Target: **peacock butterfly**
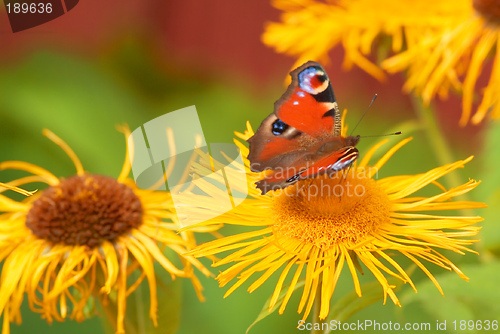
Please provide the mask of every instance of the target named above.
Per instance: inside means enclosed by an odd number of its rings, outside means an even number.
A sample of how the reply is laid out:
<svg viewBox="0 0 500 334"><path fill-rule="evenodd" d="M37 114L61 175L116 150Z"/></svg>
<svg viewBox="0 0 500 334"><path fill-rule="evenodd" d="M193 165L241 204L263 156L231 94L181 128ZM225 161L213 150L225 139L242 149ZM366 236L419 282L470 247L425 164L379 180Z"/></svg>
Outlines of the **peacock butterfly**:
<svg viewBox="0 0 500 334"><path fill-rule="evenodd" d="M254 135L248 139L250 168L255 172L261 172L267 169L272 169L271 173L256 183L257 188L264 194L269 191L287 187L300 180L326 173L331 175L352 165L359 155L358 151L355 147L361 136L341 136L341 116L330 81L323 67L316 62L308 61L290 73L292 80L288 88L281 98L275 102L274 111L262 123Z"/></svg>

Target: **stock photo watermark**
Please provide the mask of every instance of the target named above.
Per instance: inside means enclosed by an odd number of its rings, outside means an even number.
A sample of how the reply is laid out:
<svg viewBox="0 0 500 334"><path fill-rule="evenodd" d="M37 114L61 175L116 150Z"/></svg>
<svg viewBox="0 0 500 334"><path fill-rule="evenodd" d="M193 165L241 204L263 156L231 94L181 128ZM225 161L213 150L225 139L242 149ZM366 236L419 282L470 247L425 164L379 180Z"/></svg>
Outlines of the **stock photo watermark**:
<svg viewBox="0 0 500 334"><path fill-rule="evenodd" d="M207 143L201 125L195 106L190 106L158 117L148 122L133 131L128 139L130 150L130 157L133 175L137 186L143 189L170 191L175 209L181 226L191 225L222 214L231 210L242 202L247 196L248 192L240 189L235 185L242 182L246 183L246 175L244 169L236 170L235 165L244 166L243 159L236 145L228 143ZM209 153L213 161L226 161L226 164L212 164L210 173L198 177L206 180L213 185L212 192L218 192L216 197L209 193L207 199L210 203L210 216L205 215L198 219L190 207L185 205L184 196L194 197L203 193L200 189L196 188L196 179L190 178L193 158L197 156L197 152ZM220 179L224 182L214 182L213 179ZM190 189L190 192L183 192L184 189ZM231 173L231 177L226 176Z"/></svg>
<svg viewBox="0 0 500 334"><path fill-rule="evenodd" d="M283 194L286 196L300 196L305 197L309 200L315 197L329 197L333 196L341 198L344 197L361 197L365 195L366 191L366 186L358 181L379 177L378 176L379 171L377 167L365 167L367 168L350 169L339 171L324 171L323 182L298 183L293 186L282 188L279 185L270 189L276 191L279 195ZM273 174L264 178L263 180L275 178L282 178L282 175L294 175L295 181L304 180L299 176L308 168L307 165L304 169L298 170L292 167L284 168L276 168ZM357 179L356 183L352 183L351 179Z"/></svg>
<svg viewBox="0 0 500 334"><path fill-rule="evenodd" d="M403 323L388 321L390 322L381 322L374 320L367 319L365 320L358 320L355 322L341 322L333 319L329 322L313 323L302 320L298 321L297 329L304 331L318 330L325 331L365 331L369 332L376 331L408 331L431 332L451 330L456 331L476 331L481 330L486 331L497 332L499 328L498 320L454 320L450 321L444 320L436 320L435 323L427 322L411 322Z"/></svg>
<svg viewBox="0 0 500 334"><path fill-rule="evenodd" d="M144 124L133 131L128 139L130 149L129 156L135 182L139 188L163 191L169 191L181 226L192 225L218 216L231 210L241 203L248 195L248 177L243 157L235 144L227 143L207 143L203 131L195 106L190 106L158 117ZM310 166L303 166L299 169L290 168L275 168L263 181L275 179L290 179L290 186L275 189L276 195L297 196L310 200L317 197L335 197L340 200L347 198L363 197L367 191L362 181L378 176L378 169L374 167L350 168L338 171L324 168L317 173ZM198 195L205 195L205 200L212 201L209 206L211 211L199 216L187 202L194 203ZM209 156L206 160L211 166L202 173L192 173L193 165L201 155ZM202 190L197 188L199 178L209 182L212 187ZM313 179L302 177L305 171L319 175Z"/></svg>

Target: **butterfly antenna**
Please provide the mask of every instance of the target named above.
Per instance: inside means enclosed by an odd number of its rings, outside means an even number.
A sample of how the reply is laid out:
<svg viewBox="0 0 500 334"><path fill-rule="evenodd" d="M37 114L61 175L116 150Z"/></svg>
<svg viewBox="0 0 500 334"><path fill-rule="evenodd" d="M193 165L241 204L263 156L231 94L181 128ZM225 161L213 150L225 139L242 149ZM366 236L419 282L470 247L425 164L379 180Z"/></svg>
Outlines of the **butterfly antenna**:
<svg viewBox="0 0 500 334"><path fill-rule="evenodd" d="M360 138L377 137L390 136L395 135L399 135L403 133L400 131L397 132L388 134L377 135L361 136L360 137Z"/></svg>
<svg viewBox="0 0 500 334"><path fill-rule="evenodd" d="M354 131L361 122L370 108L373 103L377 97L377 94L375 94L371 101L369 105L361 117L358 122L353 129L350 134L350 137Z"/></svg>

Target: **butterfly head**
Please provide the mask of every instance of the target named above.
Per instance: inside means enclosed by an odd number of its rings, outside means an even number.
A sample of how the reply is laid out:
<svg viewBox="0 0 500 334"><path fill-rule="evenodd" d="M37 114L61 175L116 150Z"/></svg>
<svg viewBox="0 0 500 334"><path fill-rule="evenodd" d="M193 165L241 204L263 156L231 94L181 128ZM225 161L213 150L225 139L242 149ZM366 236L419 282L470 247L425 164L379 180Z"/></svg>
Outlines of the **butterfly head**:
<svg viewBox="0 0 500 334"><path fill-rule="evenodd" d="M349 136L345 137L345 142L346 146L356 146L359 141L361 137L360 135L355 135L357 136Z"/></svg>

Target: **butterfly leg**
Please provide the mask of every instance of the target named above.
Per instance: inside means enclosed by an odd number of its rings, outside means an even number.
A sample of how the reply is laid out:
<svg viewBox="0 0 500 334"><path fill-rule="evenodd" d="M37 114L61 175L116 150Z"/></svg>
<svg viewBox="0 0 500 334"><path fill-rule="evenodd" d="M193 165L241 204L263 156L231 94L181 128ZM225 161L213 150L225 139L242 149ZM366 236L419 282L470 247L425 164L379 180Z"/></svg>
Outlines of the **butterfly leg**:
<svg viewBox="0 0 500 334"><path fill-rule="evenodd" d="M349 175L352 165L348 165L350 166L346 169L348 170L344 169L342 171L342 177L339 183L339 185L346 180L348 175ZM340 197L340 201L341 201L342 195L338 196Z"/></svg>
<svg viewBox="0 0 500 334"><path fill-rule="evenodd" d="M352 165L349 165L349 166L346 173L345 172L345 177L344 175L344 171L343 169L343 173L342 177L343 175L342 181L344 181L347 177L348 176L351 169Z"/></svg>

